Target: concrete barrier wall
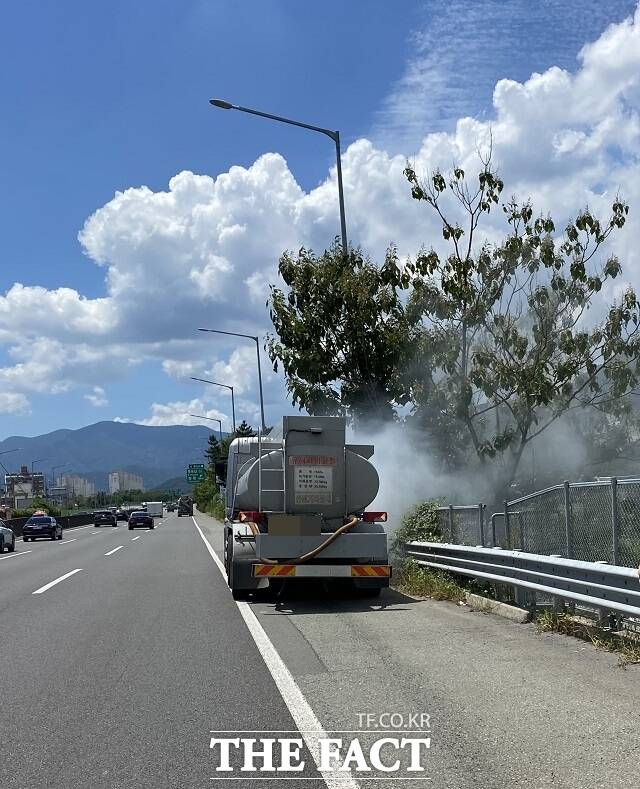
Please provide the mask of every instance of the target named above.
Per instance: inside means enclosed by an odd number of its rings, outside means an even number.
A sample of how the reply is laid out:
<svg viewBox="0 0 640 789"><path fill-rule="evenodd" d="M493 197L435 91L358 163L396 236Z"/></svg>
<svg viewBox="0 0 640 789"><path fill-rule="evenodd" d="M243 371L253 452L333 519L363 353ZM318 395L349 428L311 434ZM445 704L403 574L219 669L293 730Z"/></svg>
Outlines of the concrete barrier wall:
<svg viewBox="0 0 640 789"><path fill-rule="evenodd" d="M72 528L87 525L93 523L93 512L82 512L66 516L61 516L55 519L65 528ZM6 525L10 527L17 536L22 536L22 528L29 518L26 517L10 519L4 521Z"/></svg>

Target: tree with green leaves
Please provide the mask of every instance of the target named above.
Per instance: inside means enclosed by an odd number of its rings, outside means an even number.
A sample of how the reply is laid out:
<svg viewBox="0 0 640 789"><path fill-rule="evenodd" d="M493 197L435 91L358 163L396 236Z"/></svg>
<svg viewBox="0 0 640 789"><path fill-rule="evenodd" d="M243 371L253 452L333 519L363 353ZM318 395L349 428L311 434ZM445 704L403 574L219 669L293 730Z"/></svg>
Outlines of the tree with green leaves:
<svg viewBox="0 0 640 789"><path fill-rule="evenodd" d="M585 316L603 286L619 276L622 268L615 255L602 259L602 250L611 235L625 224L629 207L617 197L605 222L583 209L560 235L551 216L535 215L532 203L510 200L502 205L509 235L500 243L478 242L479 222L499 205L504 184L492 168L490 157L484 160L476 184L469 183L462 169L456 167L448 179L439 171L421 181L409 165L405 171L414 199L424 202L437 216L450 251L444 256L433 248L423 249L414 262L408 310L412 319L421 319L423 343L429 347L428 374L416 385L415 418L430 423L435 411L464 438L480 462L499 457L505 464L504 484L512 483L525 448L558 420L575 409L592 407L618 417L628 410L628 395L637 383L640 370L639 305L633 289L627 288L597 325L589 325ZM454 205L445 206L448 195Z"/></svg>
<svg viewBox="0 0 640 789"><path fill-rule="evenodd" d="M205 454L209 468L215 468L215 463L220 459L222 450L220 443L213 432L208 437L208 442Z"/></svg>
<svg viewBox="0 0 640 789"><path fill-rule="evenodd" d="M336 243L319 257L303 247L295 257L285 253L279 261L279 272L286 286L286 291L272 285L268 304L275 333L267 338L267 349L276 372L281 364L293 402L313 414L348 414L356 420L364 418L388 420L393 419L395 406L408 402L409 396L405 383L405 372L410 369L417 334L407 315L401 291L409 285L409 274L399 265L395 248L389 247L383 265L376 265L357 249L350 249L346 259L340 245Z"/></svg>

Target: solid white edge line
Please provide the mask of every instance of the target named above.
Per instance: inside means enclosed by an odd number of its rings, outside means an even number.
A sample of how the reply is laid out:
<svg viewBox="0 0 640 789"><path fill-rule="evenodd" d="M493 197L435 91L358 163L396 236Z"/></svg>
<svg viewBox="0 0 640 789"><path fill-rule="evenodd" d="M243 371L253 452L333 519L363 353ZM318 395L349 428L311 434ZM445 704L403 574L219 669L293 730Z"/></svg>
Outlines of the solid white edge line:
<svg viewBox="0 0 640 789"><path fill-rule="evenodd" d="M43 586L31 593L34 594L40 594L45 592L57 584L79 572L83 569L81 568L77 568L67 573Z"/></svg>
<svg viewBox="0 0 640 789"><path fill-rule="evenodd" d="M125 546L120 545L115 548L104 554L104 556L109 556L113 554Z"/></svg>
<svg viewBox="0 0 640 789"><path fill-rule="evenodd" d="M16 552L10 554L5 556L0 557L0 561L5 560L3 559L15 558L32 552L30 548L29 550Z"/></svg>
<svg viewBox="0 0 640 789"><path fill-rule="evenodd" d="M318 768L320 764L320 749L319 740L328 736L307 700L254 613L247 602L235 600L235 602L260 653L280 693ZM351 777L351 773L344 773L341 778L333 772L321 772L322 777L328 789L359 789L359 783ZM226 581L226 571L224 565L203 533L194 516L191 517L209 553Z"/></svg>

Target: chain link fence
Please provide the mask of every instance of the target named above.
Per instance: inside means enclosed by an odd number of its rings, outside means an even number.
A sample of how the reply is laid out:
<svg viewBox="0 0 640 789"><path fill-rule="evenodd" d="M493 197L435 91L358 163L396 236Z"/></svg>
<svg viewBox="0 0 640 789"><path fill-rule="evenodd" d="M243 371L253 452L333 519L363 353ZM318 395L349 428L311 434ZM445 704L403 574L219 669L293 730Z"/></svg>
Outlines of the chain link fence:
<svg viewBox="0 0 640 789"><path fill-rule="evenodd" d="M514 549L593 562L600 561L636 568L640 562L640 479L611 479L574 483L566 482L504 504L504 512L493 513L488 519L485 504L438 507L438 520L443 539L447 542L464 545Z"/></svg>
<svg viewBox="0 0 640 789"><path fill-rule="evenodd" d="M451 543L479 546L485 543L485 517L486 507L483 503L475 505L455 505L438 508L438 524L444 540Z"/></svg>

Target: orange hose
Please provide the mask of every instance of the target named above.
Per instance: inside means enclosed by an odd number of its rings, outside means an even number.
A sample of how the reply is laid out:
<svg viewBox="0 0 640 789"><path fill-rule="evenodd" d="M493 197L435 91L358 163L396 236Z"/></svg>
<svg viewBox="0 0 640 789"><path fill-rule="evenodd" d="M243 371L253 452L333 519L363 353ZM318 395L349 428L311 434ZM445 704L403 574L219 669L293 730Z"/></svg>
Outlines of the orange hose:
<svg viewBox="0 0 640 789"><path fill-rule="evenodd" d="M352 519L334 532L330 534L326 540L314 549L293 560L288 560L283 563L290 564L301 564L310 560L327 548L331 544L342 534L355 526L361 520L357 517L353 515ZM247 524L251 530L254 536L260 532L255 522L247 521ZM260 562L266 564L277 564L282 563L275 560L267 559L261 557L257 557Z"/></svg>

